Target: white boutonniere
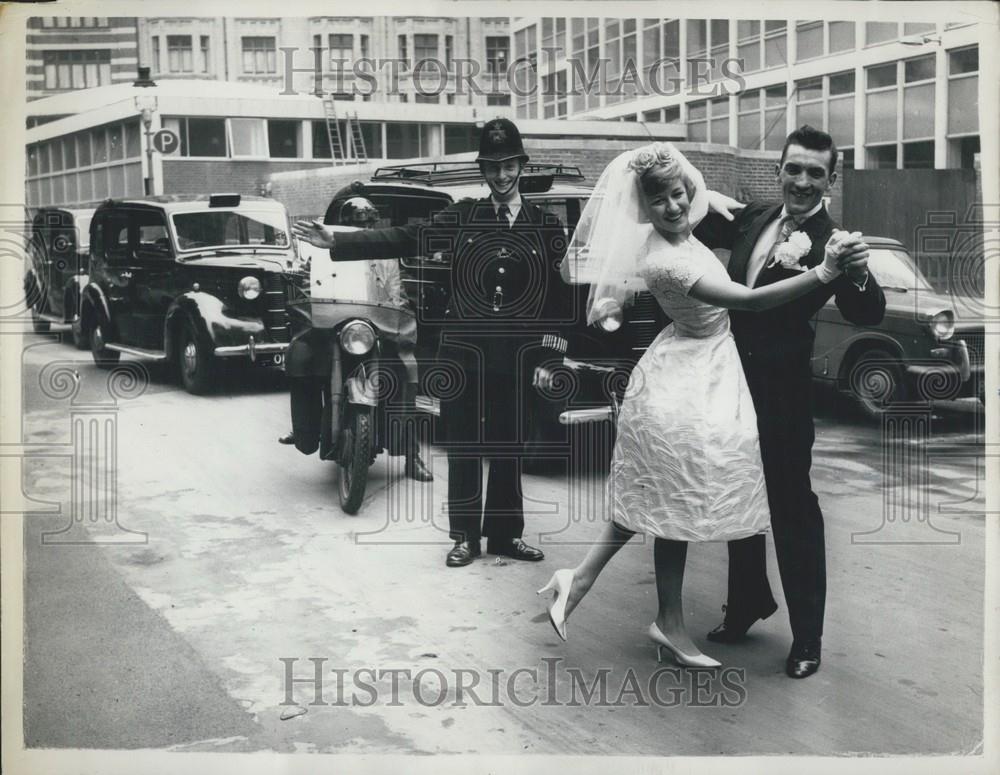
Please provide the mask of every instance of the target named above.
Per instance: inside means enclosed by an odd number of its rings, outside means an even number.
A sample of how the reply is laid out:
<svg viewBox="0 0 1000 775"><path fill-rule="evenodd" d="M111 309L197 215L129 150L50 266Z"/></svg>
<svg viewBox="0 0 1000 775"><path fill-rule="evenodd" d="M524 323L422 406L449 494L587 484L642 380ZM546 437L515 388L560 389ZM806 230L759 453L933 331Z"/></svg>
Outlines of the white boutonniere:
<svg viewBox="0 0 1000 775"><path fill-rule="evenodd" d="M799 271L805 271L809 268L800 264L801 259L809 253L812 247L812 243L810 237L802 231L796 231L789 235L788 240L777 247L769 266L779 265L787 269Z"/></svg>

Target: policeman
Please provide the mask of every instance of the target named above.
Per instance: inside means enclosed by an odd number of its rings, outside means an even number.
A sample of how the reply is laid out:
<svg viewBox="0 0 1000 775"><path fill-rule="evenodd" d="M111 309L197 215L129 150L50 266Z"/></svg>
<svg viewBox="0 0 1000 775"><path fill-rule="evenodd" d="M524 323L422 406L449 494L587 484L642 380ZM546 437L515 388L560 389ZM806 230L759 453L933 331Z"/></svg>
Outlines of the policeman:
<svg viewBox="0 0 1000 775"><path fill-rule="evenodd" d="M387 355L383 367L392 371L396 376L395 383L403 386L400 409L400 422L391 424L387 448L390 455L405 454L405 475L418 481L431 481L433 476L421 458L419 442L416 431L419 425L413 417L416 413L416 396L418 392L418 366L414 351L417 340L413 339L400 339L394 349L389 341L384 343L383 352ZM375 286L368 295L372 300L413 311L413 306L406 294L397 259L385 260L370 261L369 281ZM337 224L366 229L374 229L381 215L371 201L361 196L352 196L340 205L336 219ZM295 444L295 434L291 432L279 438L279 444ZM396 397L391 395L386 401L393 403ZM397 357L391 357L393 348Z"/></svg>
<svg viewBox="0 0 1000 775"><path fill-rule="evenodd" d="M573 320L571 296L558 271L566 246L565 231L558 219L521 198L518 183L528 158L517 127L507 119L495 118L482 129L477 163L490 193L488 197L458 201L435 214L428 223L340 234L313 222L296 222L292 232L315 246L330 249L334 261L442 254L450 264L449 294L435 368L450 375L440 397L442 429L448 450L448 509L450 536L455 542L445 561L450 568L467 565L481 555L480 536L487 536L487 552L527 561L541 561L544 553L523 541L523 503L520 462L528 435L529 403L533 387L546 392L552 385L551 363L561 362L568 344L559 332ZM483 459L490 459L484 505L481 482Z"/></svg>

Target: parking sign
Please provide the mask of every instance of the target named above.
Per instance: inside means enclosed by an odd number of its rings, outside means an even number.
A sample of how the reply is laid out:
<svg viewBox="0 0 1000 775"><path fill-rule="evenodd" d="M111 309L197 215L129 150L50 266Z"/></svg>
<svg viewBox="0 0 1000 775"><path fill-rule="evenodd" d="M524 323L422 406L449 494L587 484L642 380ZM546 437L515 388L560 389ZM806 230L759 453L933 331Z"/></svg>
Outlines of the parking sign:
<svg viewBox="0 0 1000 775"><path fill-rule="evenodd" d="M176 133L168 129L161 129L153 134L152 141L153 147L158 151L165 154L170 154L177 150L179 146L179 138Z"/></svg>

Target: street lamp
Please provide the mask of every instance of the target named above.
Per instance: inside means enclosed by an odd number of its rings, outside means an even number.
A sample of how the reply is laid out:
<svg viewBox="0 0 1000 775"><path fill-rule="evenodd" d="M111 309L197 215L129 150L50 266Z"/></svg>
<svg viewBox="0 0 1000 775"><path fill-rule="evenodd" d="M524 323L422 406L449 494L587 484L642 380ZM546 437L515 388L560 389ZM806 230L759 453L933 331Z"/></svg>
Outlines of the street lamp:
<svg viewBox="0 0 1000 775"><path fill-rule="evenodd" d="M158 107L158 101L155 94L141 94L134 97L136 110L140 113L142 124L144 128L147 163L147 170L148 174L144 181L144 189L147 196L152 194L154 190L153 177L153 159L152 128L153 115ZM155 87L156 83L149 77L149 67L139 67L138 72L138 77L133 86L139 88Z"/></svg>

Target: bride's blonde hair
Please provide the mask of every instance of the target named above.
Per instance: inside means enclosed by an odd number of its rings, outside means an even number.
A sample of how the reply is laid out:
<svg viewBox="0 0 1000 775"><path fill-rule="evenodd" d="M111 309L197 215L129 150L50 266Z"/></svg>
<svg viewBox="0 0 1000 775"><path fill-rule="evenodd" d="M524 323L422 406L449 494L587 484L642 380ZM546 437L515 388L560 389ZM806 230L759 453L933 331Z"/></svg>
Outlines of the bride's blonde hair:
<svg viewBox="0 0 1000 775"><path fill-rule="evenodd" d="M628 169L636 174L636 185L643 191L642 181L645 175L655 169L662 174L663 178L670 180L680 179L684 186L690 198L694 196L696 188L695 183L689 178L680 162L672 153L673 147L666 143L657 142L643 147L634 152L628 163Z"/></svg>

